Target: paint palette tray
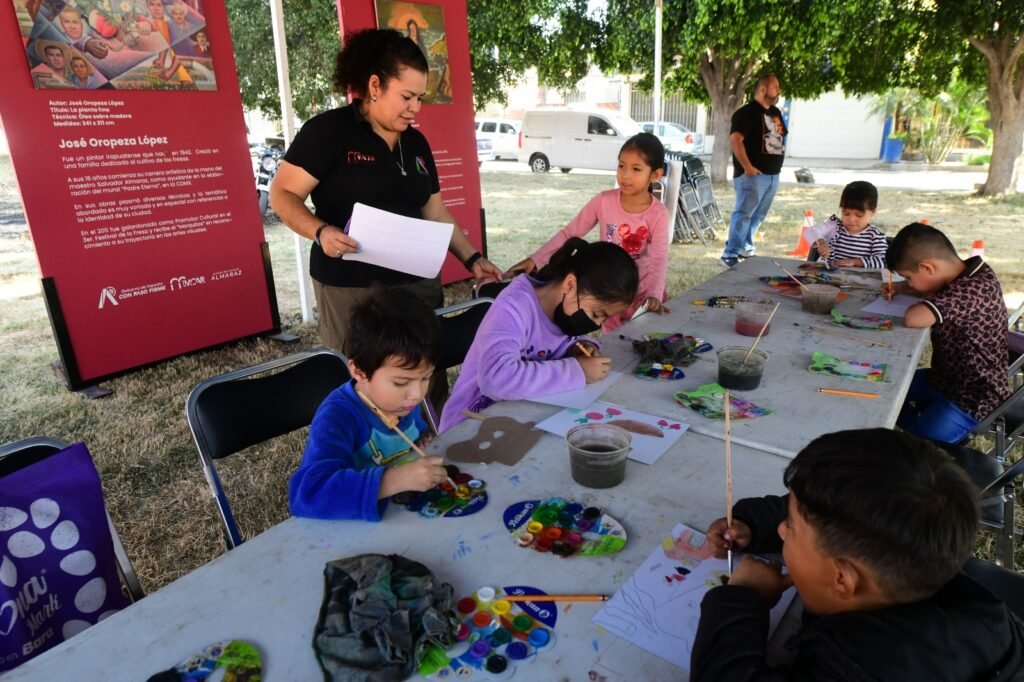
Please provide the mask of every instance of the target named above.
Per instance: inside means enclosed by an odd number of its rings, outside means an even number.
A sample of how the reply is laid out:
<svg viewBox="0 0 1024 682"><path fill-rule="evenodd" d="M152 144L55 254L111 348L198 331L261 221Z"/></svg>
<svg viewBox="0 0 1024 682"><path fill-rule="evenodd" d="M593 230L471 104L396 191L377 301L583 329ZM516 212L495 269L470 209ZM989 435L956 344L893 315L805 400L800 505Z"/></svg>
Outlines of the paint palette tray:
<svg viewBox="0 0 1024 682"><path fill-rule="evenodd" d="M484 481L477 479L453 465L446 465L448 476L455 484L455 488L447 481L424 492L407 491L391 496L391 502L403 506L409 511L417 512L425 518L450 517L460 517L474 514L486 506L488 498Z"/></svg>
<svg viewBox="0 0 1024 682"><path fill-rule="evenodd" d="M531 663L541 653L553 647L555 643L554 629L557 618L557 608L554 602L512 602L503 598L509 595L545 595L542 591L526 586L480 587L471 595L456 601L456 612L460 622L456 635L457 644L446 652L435 646L428 651L418 673L432 680L502 680L511 677L518 667Z"/></svg>
<svg viewBox="0 0 1024 682"><path fill-rule="evenodd" d="M632 373L636 376L645 376L649 378L669 379L682 378L682 368L697 362L697 354L712 350L712 346L702 339L678 333L647 333L640 339L631 339L633 349L640 355L640 366ZM655 375L639 372L640 368L646 366L650 371L655 363L661 366ZM669 366L667 375L663 376L665 365ZM673 370L677 370L680 376L673 376Z"/></svg>
<svg viewBox="0 0 1024 682"><path fill-rule="evenodd" d="M637 366L633 371L633 375L642 378L660 380L679 380L685 378L685 374L681 369L670 364L654 363L645 363Z"/></svg>
<svg viewBox="0 0 1024 682"><path fill-rule="evenodd" d="M605 556L619 552L624 548L627 540L626 532L620 523L598 507L587 507L580 503L560 498L551 498L542 501L536 500L519 502L510 506L504 511L503 520L506 527L513 535L515 541L520 547L565 558L573 556Z"/></svg>

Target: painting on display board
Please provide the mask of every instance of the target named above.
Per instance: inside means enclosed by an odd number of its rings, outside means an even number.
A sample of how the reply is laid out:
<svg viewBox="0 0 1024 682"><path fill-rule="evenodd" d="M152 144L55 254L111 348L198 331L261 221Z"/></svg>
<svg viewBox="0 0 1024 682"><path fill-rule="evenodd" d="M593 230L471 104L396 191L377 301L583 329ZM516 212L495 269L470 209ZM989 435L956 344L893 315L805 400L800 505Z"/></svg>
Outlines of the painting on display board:
<svg viewBox="0 0 1024 682"><path fill-rule="evenodd" d="M444 11L440 5L424 3L401 2L394 0L376 0L377 24L379 28L391 28L401 32L415 42L425 56L429 66L427 90L422 102L430 104L444 104L453 102L453 91L449 63Z"/></svg>
<svg viewBox="0 0 1024 682"><path fill-rule="evenodd" d="M81 90L104 89L137 90L217 90L211 52L211 45L201 0L69 0L12 0L34 86L38 89Z"/></svg>

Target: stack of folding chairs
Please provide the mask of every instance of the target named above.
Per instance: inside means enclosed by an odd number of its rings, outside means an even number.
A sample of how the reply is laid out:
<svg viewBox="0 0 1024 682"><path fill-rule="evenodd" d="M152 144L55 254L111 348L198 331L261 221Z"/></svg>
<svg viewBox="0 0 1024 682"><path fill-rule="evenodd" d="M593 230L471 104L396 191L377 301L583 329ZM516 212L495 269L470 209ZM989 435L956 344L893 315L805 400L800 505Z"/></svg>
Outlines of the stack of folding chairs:
<svg viewBox="0 0 1024 682"><path fill-rule="evenodd" d="M725 227L724 219L713 194L711 179L706 172L703 164L698 157L690 154L667 152L666 157L671 160L680 161L683 167L673 237L673 243L699 241L703 244L717 239L715 226Z"/></svg>

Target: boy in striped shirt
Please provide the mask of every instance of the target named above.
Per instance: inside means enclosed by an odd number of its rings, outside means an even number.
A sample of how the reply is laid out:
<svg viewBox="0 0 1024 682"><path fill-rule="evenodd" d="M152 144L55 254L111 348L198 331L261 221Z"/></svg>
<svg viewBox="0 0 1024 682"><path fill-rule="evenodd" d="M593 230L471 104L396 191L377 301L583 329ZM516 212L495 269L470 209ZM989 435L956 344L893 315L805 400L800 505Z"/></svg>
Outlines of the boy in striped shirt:
<svg viewBox="0 0 1024 682"><path fill-rule="evenodd" d="M855 181L845 187L840 198L840 214L831 216L823 225L815 228L817 238L815 242L821 260L833 267L851 267L882 268L886 266L885 256L888 245L884 234L870 222L876 215L878 192L874 185L865 181Z"/></svg>

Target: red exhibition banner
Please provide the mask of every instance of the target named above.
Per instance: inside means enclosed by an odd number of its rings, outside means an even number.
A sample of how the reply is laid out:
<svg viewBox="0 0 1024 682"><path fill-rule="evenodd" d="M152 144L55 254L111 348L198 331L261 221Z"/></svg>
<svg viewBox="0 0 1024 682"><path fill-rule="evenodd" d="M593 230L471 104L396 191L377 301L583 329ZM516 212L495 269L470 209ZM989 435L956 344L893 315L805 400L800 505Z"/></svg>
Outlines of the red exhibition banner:
<svg viewBox="0 0 1024 682"><path fill-rule="evenodd" d="M5 67L0 73L3 90L0 111L43 280L49 314L70 387L77 389L138 366L280 327L270 268L258 207L224 0L0 0L0 54Z"/></svg>
<svg viewBox="0 0 1024 682"><path fill-rule="evenodd" d="M476 248L486 255L486 245L474 122L475 109L473 99L466 0L433 0L429 2L410 2L403 0L336 0L342 34L375 27L396 29L409 36L421 46L430 66L427 94L414 124L427 138L435 160L443 199L459 226ZM442 269L442 281L446 283L466 279L469 275L459 261L449 253ZM324 69L333 69L333 59L326 59Z"/></svg>

